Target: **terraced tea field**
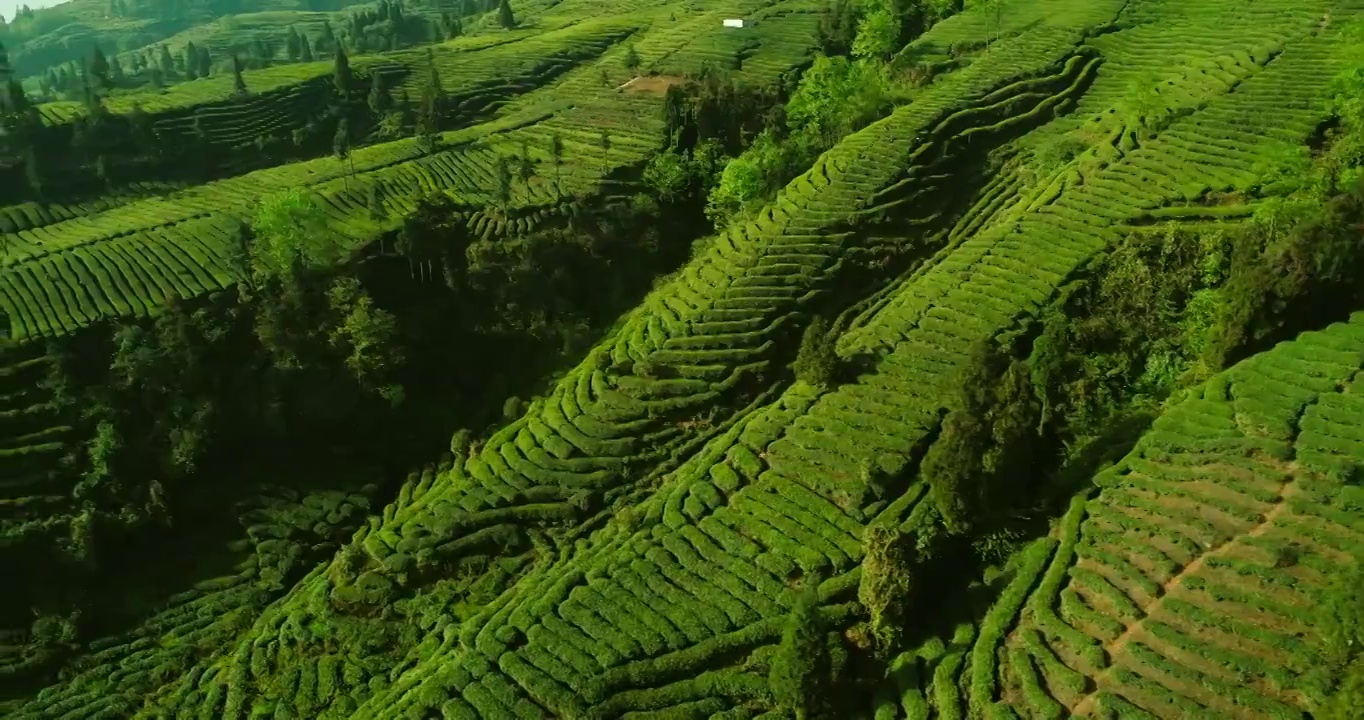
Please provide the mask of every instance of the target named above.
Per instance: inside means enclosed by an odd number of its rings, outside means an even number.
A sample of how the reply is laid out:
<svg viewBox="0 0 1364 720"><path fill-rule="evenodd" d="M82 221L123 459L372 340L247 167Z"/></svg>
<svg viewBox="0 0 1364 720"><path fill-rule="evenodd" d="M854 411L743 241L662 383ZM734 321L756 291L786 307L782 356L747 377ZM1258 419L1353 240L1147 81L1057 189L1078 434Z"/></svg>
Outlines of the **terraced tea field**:
<svg viewBox="0 0 1364 720"><path fill-rule="evenodd" d="M1223 372L1163 414L1130 455L1096 477L1097 495L1076 497L1053 536L1036 541L1013 560L1013 576L979 627L965 626L952 639L938 638L898 659L897 700L885 699L886 716L919 716L931 706L941 715L1009 711L1021 717L1299 717L1314 688L1304 680L1322 660L1323 609L1332 580L1360 554L1364 536L1357 489L1349 477L1361 460L1358 395L1364 366L1364 313L1303 336Z"/></svg>
<svg viewBox="0 0 1364 720"><path fill-rule="evenodd" d="M610 179L640 164L662 141L661 97L648 93L618 93L614 82L603 86L598 67L573 65L619 43L643 24L632 16L589 21L490 45L471 36L437 48L436 65L446 95L469 113L492 109L493 120L442 135L443 150L426 158L412 139L357 148L346 163L329 158L290 164L144 198L135 196L82 206L0 208L12 229L4 233L0 308L15 339L65 334L103 318L153 313L169 296L192 297L237 282L226 260L233 231L263 196L289 188L307 188L332 218L338 242L358 246L396 226L419 192L444 191L472 209L492 204L497 159L530 149L536 177L513 188L516 215L526 218L557 212L556 207L577 197L630 194L629 180ZM213 142L236 146L263 132L290 130L290 112L305 110L329 82L329 63L314 63L250 72L286 80L281 91L261 93L250 101L199 105L192 115L157 121L169 143L196 122ZM427 63L422 52L401 52L389 57L355 60L356 71L402 72L415 84L425 75L410 68ZM754 80L767 81L804 60L811 46L791 40L776 47ZM165 102L192 104L212 96L217 78L191 83ZM369 205L369 185L380 185L384 220L375 221ZM551 169L550 137L560 136L564 150L559 169ZM600 61L624 78L615 51ZM188 94L197 82L205 83L204 96ZM602 149L601 133L608 133L611 147ZM702 16L718 25L715 12ZM306 72L316 79L299 84ZM478 233L497 231L479 224Z"/></svg>
<svg viewBox="0 0 1364 720"><path fill-rule="evenodd" d="M802 631L843 671L838 718L1295 718L1317 712L1331 688L1318 671L1331 651L1321 616L1364 551L1364 516L1357 484L1364 456L1364 313L1310 331L1221 371L1170 400L1130 452L1093 476L1062 515L978 583L960 576L920 594L972 593L978 612L945 631L926 611L906 623L911 645L881 664L866 659L864 578L869 527L894 529L918 550L942 542L943 520L920 462L941 438L964 371L982 342L1026 333L1067 287L1094 281L1085 270L1150 218L1192 218L1232 232L1258 205L1209 208L1211 196L1261 201L1264 160L1320 140L1333 78L1353 67L1347 48L1364 5L1352 0L1029 0L988 13L974 6L935 25L899 55L941 59L943 68L885 117L842 139L760 210L698 244L690 263L662 281L575 365L495 431L408 476L395 497L343 491L285 498L247 518L239 572L203 581L128 632L105 640L56 684L9 707L11 718L779 718L793 715L781 677ZM129 197L90 207L11 210L0 302L16 338L61 337L104 318L152 314L168 296L195 296L236 282L227 255L236 223L273 191L302 186L325 208L335 241L354 251L397 223L425 190L451 193L477 235L517 234L562 211L566 197L629 196L664 130L660 96L626 90L625 44L633 44L644 71L682 76L708 63L737 63L740 83L766 84L804 63L817 41L818 9L806 2L631 8L572 0L527 11L544 30L483 47L441 46L433 56L446 87L494 119L443 135L441 151L425 156L411 139L357 149L348 163L329 158L290 164L152 197ZM813 315L832 318L829 342L846 373L825 385L790 377L797 339ZM0 395L27 452L58 452L64 427L34 393ZM537 172L515 187L511 213L491 213L497 161L526 147ZM30 342L0 372L0 382L33 377L43 360ZM884 256L894 271L863 287L857 264ZM1051 165L1027 162L1060 145L1076 150ZM564 140L564 167L549 169L551 137ZM717 26L734 15L755 19L738 33ZM397 53L381 62L412 68L417 56ZM791 618L816 618L793 635Z"/></svg>

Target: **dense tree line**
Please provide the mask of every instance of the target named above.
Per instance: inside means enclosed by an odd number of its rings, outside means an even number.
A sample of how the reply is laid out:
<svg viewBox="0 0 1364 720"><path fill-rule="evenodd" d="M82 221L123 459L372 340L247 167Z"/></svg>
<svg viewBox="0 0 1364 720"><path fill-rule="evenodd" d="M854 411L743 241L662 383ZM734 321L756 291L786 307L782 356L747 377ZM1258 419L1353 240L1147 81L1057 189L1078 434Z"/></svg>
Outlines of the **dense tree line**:
<svg viewBox="0 0 1364 720"><path fill-rule="evenodd" d="M35 107L12 76L0 81L8 85L0 116L7 133L0 139L10 163L0 166L0 198L12 203L29 199L49 201L107 192L128 183L153 178L202 182L227 173L235 173L332 152L341 157L360 145L419 135L428 151L436 151L439 132L461 119L446 98L435 68L434 56L428 53L421 96L415 103L405 92L390 93L396 78L376 71L360 78L350 69L348 52L338 43L332 49L332 76L314 81L305 88L317 101L310 118L288 135L258 136L249 146L254 153L216 141L200 113L180 111L153 117L136 105L126 115L108 112L100 78L105 65L92 60L91 69L82 75L84 111L66 125L44 127L38 120ZM253 92L243 73L246 65L234 54L229 65L238 97ZM5 55L0 47L0 76L6 75Z"/></svg>

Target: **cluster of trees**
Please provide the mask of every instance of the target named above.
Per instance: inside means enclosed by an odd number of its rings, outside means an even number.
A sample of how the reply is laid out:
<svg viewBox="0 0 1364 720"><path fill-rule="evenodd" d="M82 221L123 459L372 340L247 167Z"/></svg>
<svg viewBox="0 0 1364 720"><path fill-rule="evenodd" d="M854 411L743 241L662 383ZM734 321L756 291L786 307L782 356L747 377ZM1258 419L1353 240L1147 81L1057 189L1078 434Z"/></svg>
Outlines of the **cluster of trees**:
<svg viewBox="0 0 1364 720"><path fill-rule="evenodd" d="M643 174L644 183L664 202L690 206L703 205L706 197L718 180L721 171L730 158L742 152L752 137L780 118L784 88L758 89L738 84L728 72L707 63L698 76L684 84L669 86L663 107L668 145L652 157Z"/></svg>
<svg viewBox="0 0 1364 720"><path fill-rule="evenodd" d="M430 51L425 83L417 105L402 91L394 98L382 72L373 72L366 83L355 77L343 45L333 44L333 74L323 87L313 87L321 96L314 116L287 136L260 136L253 142L255 152L244 155L235 148L214 145L202 117L194 116L189 135L157 125L136 103L128 114L116 115L107 110L102 101L109 77L107 59L97 52L80 76L84 113L66 126L43 127L18 82L10 78L2 118L8 131L2 139L6 157L17 159L7 170L0 165L0 193L15 202L25 198L44 199L87 192L105 192L123 182L147 178L184 177L202 182L227 169L238 173L254 167L331 151L344 159L357 144L419 135L430 153L438 148L438 135L454 109L445 96ZM250 94L240 59L233 55L230 66L237 94ZM4 73L3 51L0 47L0 73ZM59 187L49 180L62 177Z"/></svg>
<svg viewBox="0 0 1364 720"><path fill-rule="evenodd" d="M78 413L87 440L69 461L79 508L59 546L73 563L97 570L107 541L145 527L171 527L197 498L241 471L238 459L270 461L292 453L325 453L337 443L397 455L412 451L411 438L438 428L497 421L509 389L540 377L561 353L578 353L602 327L646 291L655 276L685 256L690 238L682 223L660 222L661 210L643 197L625 206L587 206L561 224L519 237L474 237L464 221L469 214L442 193L423 198L404 220L391 253L367 256L346 251L314 199L294 191L269 198L239 231L235 260L242 281L234 290L189 302L171 298L155 318L99 328L53 347L64 358L47 384L63 405ZM406 390L421 382L416 409Z"/></svg>
<svg viewBox="0 0 1364 720"><path fill-rule="evenodd" d="M514 27L516 23L508 0L466 0L454 11L445 10L435 19L406 13L402 0L381 0L372 8L362 8L349 13L338 32L327 21L316 34L310 36L291 25L279 44L259 35L251 40L234 44L216 60L208 48L190 41L177 52L164 44L108 57L98 46L93 49L93 57L83 61L70 60L50 67L37 78L44 99L83 99L85 76L91 74L97 87L114 92L163 87L174 82L195 80L235 66L247 69L267 67L282 60L289 62L311 62L343 46L351 53L380 52L456 37L463 32L463 18L487 12L496 12L503 27Z"/></svg>
<svg viewBox="0 0 1364 720"><path fill-rule="evenodd" d="M708 197L707 213L718 229L735 216L750 212L772 198L774 194L844 136L883 116L906 90L900 71L890 61L899 48L936 22L960 10L960 0L880 0L870 3L833 0L824 8L819 27L819 40L822 50L794 87L781 92L785 107L768 115L766 123L742 152L723 163L723 170Z"/></svg>

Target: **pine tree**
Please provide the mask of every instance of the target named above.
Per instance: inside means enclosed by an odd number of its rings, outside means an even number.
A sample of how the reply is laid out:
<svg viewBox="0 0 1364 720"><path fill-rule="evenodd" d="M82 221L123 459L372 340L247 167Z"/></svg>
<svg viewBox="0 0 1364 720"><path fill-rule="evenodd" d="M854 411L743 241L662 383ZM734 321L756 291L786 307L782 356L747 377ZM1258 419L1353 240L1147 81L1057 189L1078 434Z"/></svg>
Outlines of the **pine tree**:
<svg viewBox="0 0 1364 720"><path fill-rule="evenodd" d="M209 77L212 70L212 63L209 51L205 45L198 48L198 54L197 61L198 73L200 77Z"/></svg>
<svg viewBox="0 0 1364 720"><path fill-rule="evenodd" d="M431 153L437 149L443 101L443 93L434 60L434 54L428 49L428 78L422 94L419 122L419 130L421 143L426 152Z"/></svg>
<svg viewBox="0 0 1364 720"><path fill-rule="evenodd" d="M290 26L288 35L286 37L286 51L287 55L291 61L299 61L302 51L302 39L293 26Z"/></svg>
<svg viewBox="0 0 1364 720"><path fill-rule="evenodd" d="M168 78L173 76L175 72L175 65L174 60L167 46L163 44L160 47L160 55L159 62L160 68L164 76Z"/></svg>
<svg viewBox="0 0 1364 720"><path fill-rule="evenodd" d="M609 154L611 147L611 139L608 131L603 129L600 133L599 138L599 145L603 152L603 162L602 169L604 176L609 163Z"/></svg>
<svg viewBox="0 0 1364 720"><path fill-rule="evenodd" d="M350 141L349 120L343 117L339 122L333 140L333 151L336 158L343 162L351 158L350 147ZM353 174L353 159L351 159L350 166L351 174ZM346 176L345 184L348 190L348 181L349 175Z"/></svg>
<svg viewBox="0 0 1364 720"><path fill-rule="evenodd" d="M638 70L641 64L641 60L633 43L627 49L624 59L624 64L627 70L633 73Z"/></svg>
<svg viewBox="0 0 1364 720"><path fill-rule="evenodd" d="M110 59L110 79L113 85L118 85L122 83L125 78L125 72L119 59L116 56Z"/></svg>
<svg viewBox="0 0 1364 720"><path fill-rule="evenodd" d="M199 75L198 71L199 63L198 52L197 48L192 41L188 41L184 50L184 59L185 73L188 80L196 79Z"/></svg>
<svg viewBox="0 0 1364 720"><path fill-rule="evenodd" d="M302 62L312 62L315 60L311 44L306 36L300 36L300 58Z"/></svg>
<svg viewBox="0 0 1364 720"><path fill-rule="evenodd" d="M338 42L335 53L333 76L334 86L337 94L343 104L348 102L353 82L353 78L346 52Z"/></svg>
<svg viewBox="0 0 1364 720"><path fill-rule="evenodd" d="M496 168L496 198L499 208L504 211L508 208L511 195L512 173L508 159L504 156L498 156Z"/></svg>
<svg viewBox="0 0 1364 720"><path fill-rule="evenodd" d="M102 51L97 46L93 52L88 71L91 77L97 82L99 87L108 88L111 84L109 77L109 64L107 59Z"/></svg>
<svg viewBox="0 0 1364 720"><path fill-rule="evenodd" d="M241 62L238 56L234 53L232 56L232 67L234 86L234 91L241 96L247 94L248 90L243 77L243 70Z"/></svg>
<svg viewBox="0 0 1364 720"><path fill-rule="evenodd" d="M368 106L374 118L381 118L391 107L392 101L384 82L380 73L376 71L371 71L371 87L368 99Z"/></svg>
<svg viewBox="0 0 1364 720"><path fill-rule="evenodd" d="M319 51L326 52L337 41L329 22L324 22L324 25L315 47Z"/></svg>
<svg viewBox="0 0 1364 720"><path fill-rule="evenodd" d="M42 200L44 192L44 180L36 145L31 143L26 150L24 166L26 183L35 197Z"/></svg>
<svg viewBox="0 0 1364 720"><path fill-rule="evenodd" d="M523 184L528 186L530 179L535 175L534 164L530 154L528 143L523 139L520 144L520 153L518 157L517 175Z"/></svg>
<svg viewBox="0 0 1364 720"><path fill-rule="evenodd" d="M516 27L516 20L512 9L508 0L500 0L498 9L499 15L499 21L502 27L506 29L512 29Z"/></svg>
<svg viewBox="0 0 1364 720"><path fill-rule="evenodd" d="M562 200L562 190L560 182L564 148L562 137L557 131L550 135L550 152L555 171L555 181L556 195Z"/></svg>

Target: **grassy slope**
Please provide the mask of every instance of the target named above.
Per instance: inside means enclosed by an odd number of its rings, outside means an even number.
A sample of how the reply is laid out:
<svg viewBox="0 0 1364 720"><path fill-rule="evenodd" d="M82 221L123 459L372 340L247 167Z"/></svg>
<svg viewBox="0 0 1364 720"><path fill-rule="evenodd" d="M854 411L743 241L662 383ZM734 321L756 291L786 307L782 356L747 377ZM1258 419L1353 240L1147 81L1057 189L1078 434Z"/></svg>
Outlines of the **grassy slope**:
<svg viewBox="0 0 1364 720"><path fill-rule="evenodd" d="M973 341L1000 332L1041 307L1065 277L1117 239L1122 222L1212 190L1246 190L1258 157L1307 138L1321 118L1315 102L1334 71L1334 29L1354 13L1351 3L1054 0L1008 6L1004 39L885 120L845 140L796 181L756 220L733 227L652 296L547 397L452 467L428 469L353 537L349 549L271 604L205 592L107 649L100 664L15 713L19 717L143 704L149 717L227 717L280 712L309 717L566 717L670 709L679 717L754 717L769 707L762 667L791 601L788 584L819 574L825 615L837 625L850 623L862 527L878 521L919 532L922 487L914 481L890 504L861 495L855 481L869 467L903 471L939 422L943 387ZM1099 478L1103 491L1064 520L1061 544L1043 540L1014 561L1017 579L984 621L931 650L876 717L1013 713L1026 717L1105 709L1128 715L1281 713L1304 702L1289 688L1311 650L1270 636L1292 626L1300 599L1278 589L1264 593L1280 621L1242 607L1245 589L1284 583L1264 568L1264 552L1277 534L1305 545L1301 567L1286 569L1309 598L1320 565L1357 544L1358 518L1341 510L1319 536L1294 530L1330 496L1321 450L1334 445L1352 411L1344 386L1361 364L1357 324L1268 353L1210 382L1201 398L1175 408L1123 465ZM848 251L912 243L937 250L847 322L840 352L871 355L872 369L830 393L777 379L791 352L785 334L839 277ZM1179 450L1208 433L1227 447L1255 445L1279 460L1255 460L1179 491L1170 458L1147 459L1152 448ZM1024 148L1066 137L1084 140L1088 152L1042 178L1007 169L987 178L971 172L980 150L1003 145ZM1181 117L1149 141L1126 124L1135 90L1151 86ZM697 42L683 30L646 36L639 45L646 60L681 64ZM988 23L970 12L934 28L923 47L985 37ZM1163 538L1142 559L1110 545L1125 516ZM331 601L371 592L401 597L376 618L338 613ZM1232 632L1284 646L1275 652L1235 644L1206 618L1227 608L1245 618ZM1281 658L1281 670L1248 687L1184 646L1238 669ZM976 187L971 205L957 210L932 202L939 187ZM889 232L848 222L870 208L898 219ZM586 93L594 71L584 67L556 86ZM527 94L507 107L508 119L543 108ZM1161 517L1191 517L1179 532L1150 511L1158 485ZM211 616L223 608L245 608L230 625Z"/></svg>

